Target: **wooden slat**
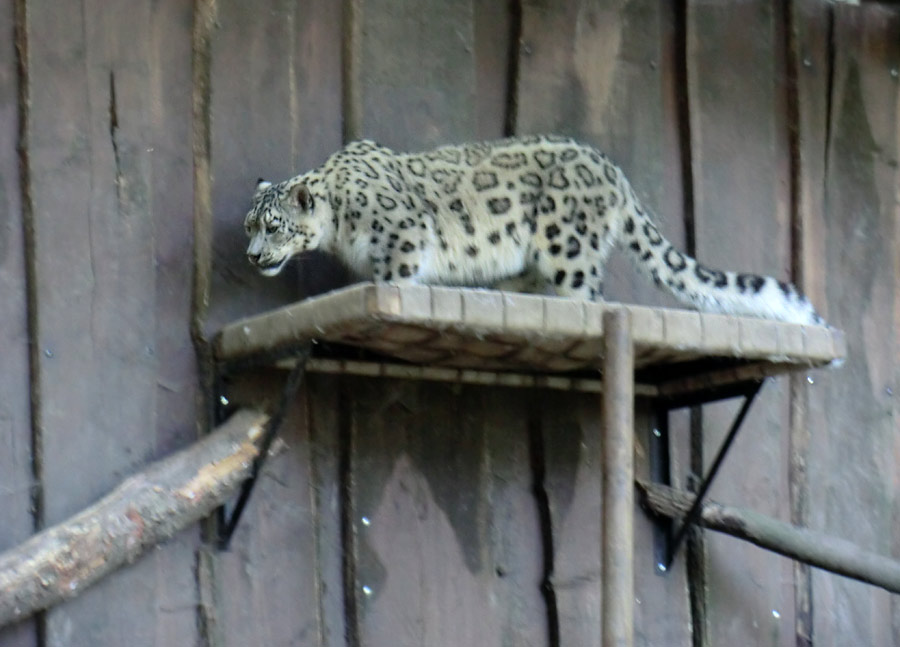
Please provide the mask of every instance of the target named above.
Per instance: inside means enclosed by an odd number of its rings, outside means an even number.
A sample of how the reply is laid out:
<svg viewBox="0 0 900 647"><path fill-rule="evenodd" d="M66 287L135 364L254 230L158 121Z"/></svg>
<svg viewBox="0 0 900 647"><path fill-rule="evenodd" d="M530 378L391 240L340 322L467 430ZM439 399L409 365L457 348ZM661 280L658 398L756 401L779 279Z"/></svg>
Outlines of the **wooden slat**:
<svg viewBox="0 0 900 647"><path fill-rule="evenodd" d="M519 133L561 132L598 146L622 167L646 207L655 215L667 237L680 246L684 241L684 231L672 44L674 29L671 4L650 0L624 3L575 0L568 2L523 1L515 130ZM637 274L624 252L613 252L604 280L608 300L672 306L675 302Z"/></svg>
<svg viewBox="0 0 900 647"><path fill-rule="evenodd" d="M452 398L450 407L461 407L467 424L471 424L474 431L485 438L484 460L480 466L489 514L484 516L486 555L481 578L493 591L490 597L496 601L492 631L485 643L477 640L472 644L501 645L513 644L528 645L547 645L549 617L547 595L542 586L546 570L546 542L549 529L544 525L547 518L541 515L541 497L535 495L537 481L535 440L539 430L531 426L534 417L531 399L513 390L492 390L468 387L464 390L461 398ZM511 415L516 422L510 425Z"/></svg>
<svg viewBox="0 0 900 647"><path fill-rule="evenodd" d="M419 2L415 0L351 0L351 22L348 26L348 72L347 139L372 138L389 147L401 150L421 150L440 144L472 140L476 130L476 85L474 43L474 10L472 0L460 2Z"/></svg>
<svg viewBox="0 0 900 647"><path fill-rule="evenodd" d="M789 3L791 24L787 25L792 48L787 52L796 82L792 99L795 105L788 112L796 122L792 155L794 184L793 188L794 252L793 260L795 280L809 297L823 308L827 306L824 291L825 277L819 253L824 253L824 229L821 224L821 215L824 208L825 171L830 69L829 40L830 7L815 0L794 0ZM792 375L789 482L791 498L791 522L796 526L809 527L811 518L811 496L808 472L808 465L815 413L810 407L810 391L816 387L809 384L804 374ZM794 562L795 611L795 630L798 647L811 645L813 628L812 577L809 565ZM819 420L815 424L818 429L823 421Z"/></svg>
<svg viewBox="0 0 900 647"><path fill-rule="evenodd" d="M509 388L530 389L536 388L543 389L592 393L602 393L602 379L475 370L405 364L401 363L330 359L326 358L310 358L305 366L308 372L335 375L350 375L479 385ZM635 383L635 395L646 396L657 396L661 391L654 385ZM276 363L280 367L292 367L296 361L292 359L286 359Z"/></svg>
<svg viewBox="0 0 900 647"><path fill-rule="evenodd" d="M0 552L26 539L34 531L33 498L32 443L29 384L29 340L25 240L25 213L23 207L17 143L19 132L19 120L28 116L19 114L19 80L14 34L24 39L24 4L18 4L19 12L14 11L14 3L8 2L0 6L0 32L7 35L0 47L0 305L0 346L3 358L0 373L0 511ZM28 621L0 630L0 643L6 647L34 647L38 641L34 622ZM26 56L27 50L22 47L21 56ZM14 24L17 17L19 22L18 28Z"/></svg>
<svg viewBox="0 0 900 647"><path fill-rule="evenodd" d="M339 280L328 280L335 276L334 265L319 258L302 260L275 278L262 277L245 259L247 241L242 225L258 178L280 181L319 165L341 145L341 3L323 0L299 4L288 0L269 0L252 3L229 0L218 3L218 29L214 32L211 50L211 117L213 240L213 270L210 307L206 323L208 330L215 330L224 322L285 303L298 296L298 270L304 277L302 286L306 294L341 284Z"/></svg>
<svg viewBox="0 0 900 647"><path fill-rule="evenodd" d="M638 500L635 512L634 555L635 595L634 620L636 645L690 645L692 637L688 591L687 551L682 548L666 573L660 573L655 559L657 547L654 543L654 520L642 509ZM634 471L636 479L647 479L650 475L650 445L654 427L651 405L650 401L638 399L636 404L635 419L635 436ZM687 425L674 411L671 415L670 432L673 445L684 447L684 434L687 430ZM677 461L673 455L673 477L677 472Z"/></svg>
<svg viewBox="0 0 900 647"><path fill-rule="evenodd" d="M172 430L173 416L194 418L186 296L180 291L185 282L191 235L191 219L174 217L172 211L191 205L189 126L190 86L190 7L175 1L131 3L115 7L73 4L63 6L38 0L27 3L31 110L28 129L28 155L34 208L37 372L38 423L41 434L44 522L51 525L87 505L137 466L191 439ZM196 642L194 555L196 534L181 535L147 561L114 576L77 599L46 614L46 642L103 645L121 644L123 634L167 644ZM159 624L156 615L165 613L166 623Z"/></svg>
<svg viewBox="0 0 900 647"><path fill-rule="evenodd" d="M351 627L348 633L364 645L388 644L406 646L453 644L467 645L540 644L546 639L545 610L539 587L542 564L539 521L533 498L526 418L527 402L514 394L401 381L347 380L353 399L349 488L353 565Z"/></svg>
<svg viewBox="0 0 900 647"><path fill-rule="evenodd" d="M597 399L583 395L547 392L542 394L540 402L540 421L544 445L545 468L544 487L548 500L552 535L553 577L551 581L556 600L560 645L600 645L600 638L601 570L599 546L604 515L601 504L601 473L597 468L601 461L601 435L600 410ZM662 645L690 645L690 627L683 556L679 557L664 578L657 573L653 556L652 523L643 512L635 509L635 644ZM648 443L651 427L645 400L636 410L635 473L640 479L648 476Z"/></svg>
<svg viewBox="0 0 900 647"><path fill-rule="evenodd" d="M835 7L831 56L834 63L830 101L823 210L812 215L807 226L821 233L813 238L807 267L829 320L847 328L848 360L839 374L817 376L810 388L810 425L813 435L808 461L811 527L848 540L867 550L888 556L900 556L898 524L900 503L897 493L898 456L897 407L900 312L897 191L900 142L897 70L900 66L900 12L896 7L873 5ZM889 644L897 640L898 615L896 597L866 586L822 573L813 572L813 639L816 645Z"/></svg>
<svg viewBox="0 0 900 647"><path fill-rule="evenodd" d="M308 397L298 397L288 411L279 437L287 448L266 464L228 550L217 554L214 570L217 582L217 624L224 646L236 646L254 644L261 641L267 644L287 644L299 640L320 644L321 628L319 619L318 596L322 587L315 552L318 516L315 512ZM233 407L248 403L272 403L273 397L281 393L285 376L280 372L243 374L229 386L225 396ZM324 427L317 431L323 435L332 431ZM336 580L328 586L337 586L340 580Z"/></svg>
<svg viewBox="0 0 900 647"><path fill-rule="evenodd" d="M262 277L245 261L246 237L242 225L258 176L277 182L315 167L341 146L341 3L323 0L301 3L279 0L251 3L230 0L217 2L216 26L211 42L211 148L213 253L210 309L203 328L210 331L227 321L339 285L343 274L322 256L302 260L275 279ZM210 562L216 584L214 619L224 645L256 643L264 636L275 645L301 640L323 645L334 644L343 632L331 612L323 616L319 596L326 587L340 595L339 579L323 582L315 557L319 517L316 511L308 399L301 400L283 434L290 449L269 467L257 488L230 552L216 555ZM245 384L237 397L247 397L252 388ZM326 434L334 430L324 425L319 433ZM269 379L275 393L281 386Z"/></svg>
<svg viewBox="0 0 900 647"><path fill-rule="evenodd" d="M553 587L560 645L602 645L601 634L602 570L600 547L603 520L601 474L597 467L601 462L601 429L598 397L548 393L542 397L540 409L540 427L543 438L545 474L543 488L547 497L552 543Z"/></svg>
<svg viewBox="0 0 900 647"><path fill-rule="evenodd" d="M753 0L740 3L689 2L686 25L689 105L694 185L696 250L698 258L715 267L773 275L781 279L789 279L790 257L789 182L789 162L784 88L779 81L785 70L781 16L770 2ZM787 585L794 571L788 561L716 536L707 539L709 645L766 643L794 645L793 590ZM730 502L743 503L777 518L789 518L789 491L786 479L788 412L786 381L767 388L760 396L714 486L714 495ZM706 407L703 412L704 456L713 456L738 404L724 403Z"/></svg>
<svg viewBox="0 0 900 647"><path fill-rule="evenodd" d="M316 539L315 549L316 573L318 579L319 629L319 640L316 644L325 647L346 647L347 624L344 583L345 547L342 534L345 528L343 515L347 513L344 485L341 474L342 460L349 449L344 443L345 424L350 419L345 409L346 396L340 376L310 375L307 380L306 396L307 416L305 423L308 427L312 471L310 475L311 497L314 512ZM301 547L306 558L310 555L309 547Z"/></svg>

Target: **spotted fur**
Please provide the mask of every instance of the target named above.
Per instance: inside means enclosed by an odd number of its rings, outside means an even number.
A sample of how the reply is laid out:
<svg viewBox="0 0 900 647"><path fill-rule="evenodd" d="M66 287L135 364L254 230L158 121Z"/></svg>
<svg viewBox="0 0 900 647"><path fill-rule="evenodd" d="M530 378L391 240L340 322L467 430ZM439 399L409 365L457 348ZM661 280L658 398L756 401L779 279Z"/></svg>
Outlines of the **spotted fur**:
<svg viewBox="0 0 900 647"><path fill-rule="evenodd" d="M290 258L306 250L319 249L336 254L360 279L449 285L508 286L511 281L562 295L594 300L602 298L603 267L613 246L627 251L641 273L680 300L703 311L741 314L799 323L821 323L811 304L792 286L772 278L709 268L675 248L657 229L622 172L602 153L568 138L545 136L443 147L421 154L397 153L370 141L353 142L329 158L321 167L278 184L260 181L244 226L251 240L247 257L265 275L276 275Z"/></svg>

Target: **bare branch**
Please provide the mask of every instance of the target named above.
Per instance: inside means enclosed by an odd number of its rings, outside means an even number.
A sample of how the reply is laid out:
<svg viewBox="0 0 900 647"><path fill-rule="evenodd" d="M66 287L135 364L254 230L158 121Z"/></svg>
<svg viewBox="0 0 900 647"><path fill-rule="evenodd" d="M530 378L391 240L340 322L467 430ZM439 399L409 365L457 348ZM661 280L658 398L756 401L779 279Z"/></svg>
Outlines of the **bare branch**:
<svg viewBox="0 0 900 647"><path fill-rule="evenodd" d="M704 527L731 535L803 563L880 587L894 593L900 593L900 562L862 549L851 542L784 522L750 510L731 507L707 501L702 507L699 524ZM687 513L692 501L691 495L667 486L638 480L637 484L642 496L642 502L652 513L666 517L681 518Z"/></svg>
<svg viewBox="0 0 900 647"><path fill-rule="evenodd" d="M130 477L100 501L67 520L34 536L22 544L0 554L0 626L16 621L74 596L107 574L135 560L147 550L207 515L233 495L249 474L267 417L259 412L244 410L237 413L215 431L184 450L152 465L146 470Z"/></svg>

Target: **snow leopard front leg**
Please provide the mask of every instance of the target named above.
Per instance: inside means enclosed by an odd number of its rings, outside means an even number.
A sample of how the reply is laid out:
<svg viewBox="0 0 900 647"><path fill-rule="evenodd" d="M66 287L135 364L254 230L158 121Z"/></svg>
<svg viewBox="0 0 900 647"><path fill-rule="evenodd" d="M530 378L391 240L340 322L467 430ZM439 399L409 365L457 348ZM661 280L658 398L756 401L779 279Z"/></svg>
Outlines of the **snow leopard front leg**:
<svg viewBox="0 0 900 647"><path fill-rule="evenodd" d="M410 282L414 283L423 282L429 263L433 242L433 217L426 205L418 204L419 200L412 196L405 196L396 200L384 201L389 205L396 201L396 206L378 221L373 222L373 227L377 227L370 240L370 258L374 281Z"/></svg>

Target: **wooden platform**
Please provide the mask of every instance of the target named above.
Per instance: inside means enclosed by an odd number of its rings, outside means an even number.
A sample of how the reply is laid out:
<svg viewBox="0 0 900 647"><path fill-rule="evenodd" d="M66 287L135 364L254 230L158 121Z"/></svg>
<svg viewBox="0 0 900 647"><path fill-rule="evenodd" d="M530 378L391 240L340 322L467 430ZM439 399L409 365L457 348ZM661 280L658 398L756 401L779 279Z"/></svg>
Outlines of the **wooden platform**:
<svg viewBox="0 0 900 647"><path fill-rule="evenodd" d="M227 361L263 354L276 356L309 339L313 339L364 348L390 358L436 368L540 374L594 371L601 367L604 311L622 308L630 312L636 353L636 368L643 383L662 384L698 376L720 382L762 377L791 370L825 365L843 359L846 349L842 332L822 326L804 326L751 318L698 313L693 311L584 301L487 290L361 283L234 323L223 329L215 343L217 359ZM339 369L325 359L323 368L330 373ZM435 375L460 374L446 371Z"/></svg>

